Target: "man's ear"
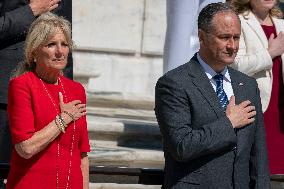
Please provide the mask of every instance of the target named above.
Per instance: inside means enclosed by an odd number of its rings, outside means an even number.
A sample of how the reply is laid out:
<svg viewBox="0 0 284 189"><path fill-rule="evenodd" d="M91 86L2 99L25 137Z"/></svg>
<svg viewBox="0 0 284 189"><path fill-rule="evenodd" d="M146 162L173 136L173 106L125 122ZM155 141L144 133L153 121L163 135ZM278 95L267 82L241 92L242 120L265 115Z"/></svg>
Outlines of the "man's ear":
<svg viewBox="0 0 284 189"><path fill-rule="evenodd" d="M206 34L203 30L199 29L198 28L198 33L199 41L200 45L203 45L206 37Z"/></svg>

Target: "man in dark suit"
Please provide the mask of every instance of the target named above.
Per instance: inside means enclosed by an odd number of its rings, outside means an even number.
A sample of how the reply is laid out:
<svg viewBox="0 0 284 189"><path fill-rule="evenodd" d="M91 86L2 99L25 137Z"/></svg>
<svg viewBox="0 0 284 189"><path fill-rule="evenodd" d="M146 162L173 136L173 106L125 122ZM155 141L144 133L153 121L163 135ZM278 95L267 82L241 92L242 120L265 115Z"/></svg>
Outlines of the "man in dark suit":
<svg viewBox="0 0 284 189"><path fill-rule="evenodd" d="M60 15L66 16L66 12L67 10L67 18L72 16L70 12L71 8L67 9L68 4L69 0L0 0L0 163L5 163L9 162L10 158L10 154L11 148L9 131L7 117L7 90L11 72L19 63L23 61L23 53L24 41L29 27L32 22L41 14L49 11L53 11ZM69 65L69 77L72 77L72 66ZM0 180L0 188L2 188L2 183Z"/></svg>
<svg viewBox="0 0 284 189"><path fill-rule="evenodd" d="M238 48L241 31L240 21L238 17L228 5L223 3L214 3L206 6L200 13L198 19L200 50L189 62L167 73L158 80L156 87L156 93L155 112L163 138L165 162L165 175L164 188L170 189L269 189L269 175L265 136L259 91L256 80L228 67L234 61Z"/></svg>

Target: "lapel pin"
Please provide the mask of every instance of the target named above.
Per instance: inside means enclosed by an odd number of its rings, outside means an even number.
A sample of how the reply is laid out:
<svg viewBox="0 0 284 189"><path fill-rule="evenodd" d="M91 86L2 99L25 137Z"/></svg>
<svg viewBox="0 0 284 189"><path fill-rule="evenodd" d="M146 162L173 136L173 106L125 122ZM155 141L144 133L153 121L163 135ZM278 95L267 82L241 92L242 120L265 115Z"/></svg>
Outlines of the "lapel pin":
<svg viewBox="0 0 284 189"><path fill-rule="evenodd" d="M245 85L241 82L240 84L239 82L239 86L241 86Z"/></svg>

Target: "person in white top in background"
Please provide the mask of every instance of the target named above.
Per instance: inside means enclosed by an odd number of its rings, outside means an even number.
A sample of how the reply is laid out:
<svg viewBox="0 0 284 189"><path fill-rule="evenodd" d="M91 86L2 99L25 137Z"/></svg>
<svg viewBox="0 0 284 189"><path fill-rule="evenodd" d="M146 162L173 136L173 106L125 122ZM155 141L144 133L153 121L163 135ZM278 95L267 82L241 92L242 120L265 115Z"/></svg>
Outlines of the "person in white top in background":
<svg viewBox="0 0 284 189"><path fill-rule="evenodd" d="M164 60L163 69L164 73L177 67L189 61L192 56L198 51L199 47L197 32L197 19L198 15L202 8L211 3L218 2L225 2L225 0L167 0L166 4L167 10L167 27L164 48L164 53L163 62Z"/></svg>

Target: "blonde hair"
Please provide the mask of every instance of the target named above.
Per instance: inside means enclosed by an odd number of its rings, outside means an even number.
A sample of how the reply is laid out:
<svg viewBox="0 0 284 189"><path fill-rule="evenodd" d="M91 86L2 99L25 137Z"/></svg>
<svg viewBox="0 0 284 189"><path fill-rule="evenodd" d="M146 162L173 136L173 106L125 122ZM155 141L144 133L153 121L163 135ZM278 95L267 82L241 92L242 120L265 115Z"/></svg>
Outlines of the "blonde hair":
<svg viewBox="0 0 284 189"><path fill-rule="evenodd" d="M239 14L249 15L248 14L248 12L252 10L252 8L250 4L250 0L231 0L230 5L231 3L232 8ZM277 2L274 7L270 10L270 15L274 17L281 18L282 18L283 14L279 7L278 8Z"/></svg>
<svg viewBox="0 0 284 189"><path fill-rule="evenodd" d="M47 44L50 39L54 36L58 29L62 31L65 36L69 49L72 50L73 48L73 42L71 36L71 23L62 17L49 12L44 14L43 14L36 19L31 25L28 32L25 42L24 52L25 54L24 64L19 65L16 69L12 75L12 77L15 77L21 75L26 72L28 71L32 71L35 69L36 65L34 59L34 54L36 50L43 46Z"/></svg>

